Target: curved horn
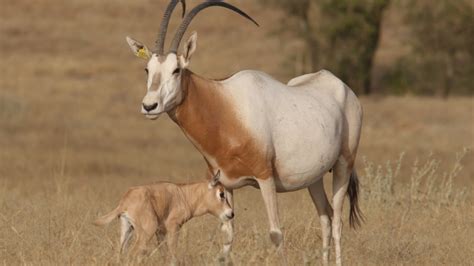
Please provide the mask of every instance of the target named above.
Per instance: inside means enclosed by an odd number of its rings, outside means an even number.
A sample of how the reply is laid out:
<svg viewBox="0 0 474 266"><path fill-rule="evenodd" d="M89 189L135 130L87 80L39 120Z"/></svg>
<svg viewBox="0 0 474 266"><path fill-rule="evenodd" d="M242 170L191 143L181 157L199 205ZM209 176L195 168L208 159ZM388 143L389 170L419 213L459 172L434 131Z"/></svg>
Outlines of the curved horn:
<svg viewBox="0 0 474 266"><path fill-rule="evenodd" d="M157 38L155 48L155 52L161 56L164 52L164 46L167 30L171 15L173 11L178 3L179 2L181 2L182 6L182 17L184 17L186 7L185 0L171 0L166 9L164 13L162 21L160 26L160 30Z"/></svg>
<svg viewBox="0 0 474 266"><path fill-rule="evenodd" d="M231 10L252 21L255 25L260 26L257 22L244 12L236 7L230 4L223 2L213 1L209 1L200 4L191 10L186 16L183 20L180 26L176 32L173 40L171 45L170 52L172 53L176 53L179 47L181 39L182 39L186 30L194 17L202 10L209 7L214 6L218 6L226 8Z"/></svg>

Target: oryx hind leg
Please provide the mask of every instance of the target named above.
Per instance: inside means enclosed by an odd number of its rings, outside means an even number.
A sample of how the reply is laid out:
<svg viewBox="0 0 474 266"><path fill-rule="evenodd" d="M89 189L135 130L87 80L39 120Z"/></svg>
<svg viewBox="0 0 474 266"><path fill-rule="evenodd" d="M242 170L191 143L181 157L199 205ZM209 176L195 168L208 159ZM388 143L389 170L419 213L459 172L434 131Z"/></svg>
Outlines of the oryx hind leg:
<svg viewBox="0 0 474 266"><path fill-rule="evenodd" d="M323 244L322 251L322 257L323 265L328 265L329 263L330 246L331 238L331 218L333 214L333 210L327 198L324 188L323 177L320 180L308 187L308 189L319 216L322 233L322 240Z"/></svg>
<svg viewBox="0 0 474 266"><path fill-rule="evenodd" d="M336 163L333 169L333 207L334 209L332 223L332 236L334 241L335 251L336 265L342 265L341 242L343 221L342 220L343 204L347 191L349 183L351 171L352 171L352 165L347 163L347 161L341 156Z"/></svg>

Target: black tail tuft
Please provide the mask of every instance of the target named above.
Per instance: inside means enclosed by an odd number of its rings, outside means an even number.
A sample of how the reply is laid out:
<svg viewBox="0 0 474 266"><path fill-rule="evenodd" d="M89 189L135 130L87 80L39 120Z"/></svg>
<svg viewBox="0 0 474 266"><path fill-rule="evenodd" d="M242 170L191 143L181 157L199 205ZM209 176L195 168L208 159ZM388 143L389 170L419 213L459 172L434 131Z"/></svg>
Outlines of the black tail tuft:
<svg viewBox="0 0 474 266"><path fill-rule="evenodd" d="M361 226L361 223L364 222L364 217L359 207L358 201L359 187L359 183L357 175L354 169L350 176L349 183L347 193L349 197L350 205L350 211L349 220L350 226L354 229L356 229Z"/></svg>

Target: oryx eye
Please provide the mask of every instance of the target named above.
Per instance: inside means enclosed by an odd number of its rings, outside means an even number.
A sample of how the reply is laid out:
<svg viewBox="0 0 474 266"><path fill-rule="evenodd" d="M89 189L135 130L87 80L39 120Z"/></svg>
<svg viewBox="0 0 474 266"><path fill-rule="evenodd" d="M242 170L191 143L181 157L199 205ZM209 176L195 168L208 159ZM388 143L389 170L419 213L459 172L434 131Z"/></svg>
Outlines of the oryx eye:
<svg viewBox="0 0 474 266"><path fill-rule="evenodd" d="M224 192L220 192L219 196L220 196L221 199L224 199L225 197L225 193Z"/></svg>
<svg viewBox="0 0 474 266"><path fill-rule="evenodd" d="M148 68L145 68L144 70L148 76L149 71Z"/></svg>
<svg viewBox="0 0 474 266"><path fill-rule="evenodd" d="M180 70L181 69L177 68L173 71L172 75L178 74Z"/></svg>

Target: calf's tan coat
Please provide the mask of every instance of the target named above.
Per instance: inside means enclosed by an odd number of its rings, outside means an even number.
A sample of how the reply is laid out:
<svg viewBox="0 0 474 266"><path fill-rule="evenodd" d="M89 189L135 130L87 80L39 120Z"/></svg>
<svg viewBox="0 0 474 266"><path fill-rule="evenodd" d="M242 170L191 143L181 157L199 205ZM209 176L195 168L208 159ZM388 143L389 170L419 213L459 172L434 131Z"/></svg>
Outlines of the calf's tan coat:
<svg viewBox="0 0 474 266"><path fill-rule="evenodd" d="M104 225L109 223L119 217L121 224L121 235L120 239L121 249L121 253L125 253L128 249L132 235L135 239L131 248L131 253L136 256L146 255L149 242L156 236L159 242L166 238L168 248L173 260L176 260L176 250L178 231L182 225L194 217L201 216L205 214L211 214L219 218L223 221L227 221L233 218L233 211L226 198L227 193L223 187L214 178L210 182L206 181L189 184L178 184L163 182L149 185L133 187L128 190L122 198L117 208L105 215L99 218L95 222L96 225Z"/></svg>

